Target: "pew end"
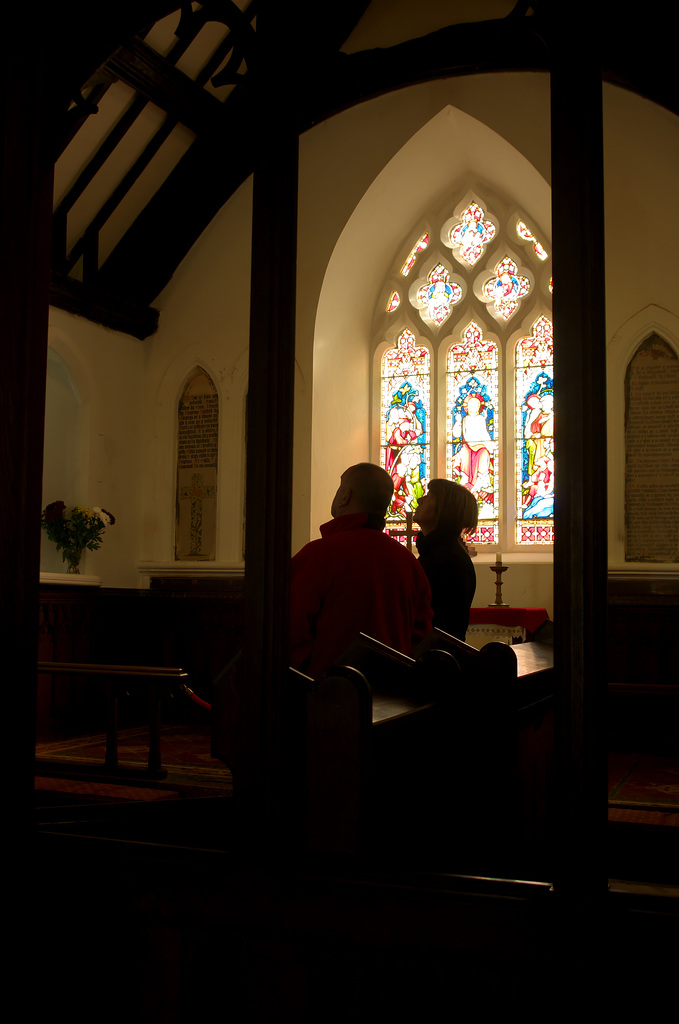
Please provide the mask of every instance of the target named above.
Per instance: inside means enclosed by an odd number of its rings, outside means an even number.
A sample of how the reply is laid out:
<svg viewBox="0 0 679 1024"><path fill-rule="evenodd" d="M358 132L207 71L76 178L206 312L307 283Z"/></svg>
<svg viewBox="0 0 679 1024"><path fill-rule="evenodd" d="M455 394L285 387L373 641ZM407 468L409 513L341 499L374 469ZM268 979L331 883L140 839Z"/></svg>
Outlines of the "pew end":
<svg viewBox="0 0 679 1024"><path fill-rule="evenodd" d="M306 690L305 798L306 848L309 853L335 855L357 855L362 851L367 825L371 756L371 717L372 695L366 677L357 668L348 665L332 667L315 680L296 674Z"/></svg>

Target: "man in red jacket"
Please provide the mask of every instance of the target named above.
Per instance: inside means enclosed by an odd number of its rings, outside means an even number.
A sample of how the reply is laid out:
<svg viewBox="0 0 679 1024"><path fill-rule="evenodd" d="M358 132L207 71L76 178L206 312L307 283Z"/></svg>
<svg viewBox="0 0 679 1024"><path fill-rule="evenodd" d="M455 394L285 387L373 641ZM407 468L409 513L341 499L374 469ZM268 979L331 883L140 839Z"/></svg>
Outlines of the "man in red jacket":
<svg viewBox="0 0 679 1024"><path fill-rule="evenodd" d="M408 655L431 628L432 618L429 583L416 558L404 547L383 532L386 511L393 492L393 481L386 471L373 464L361 463L347 469L343 474L331 507L333 519L321 526L321 539L310 542L293 557L291 575L291 665L314 678L330 666L360 632Z"/></svg>

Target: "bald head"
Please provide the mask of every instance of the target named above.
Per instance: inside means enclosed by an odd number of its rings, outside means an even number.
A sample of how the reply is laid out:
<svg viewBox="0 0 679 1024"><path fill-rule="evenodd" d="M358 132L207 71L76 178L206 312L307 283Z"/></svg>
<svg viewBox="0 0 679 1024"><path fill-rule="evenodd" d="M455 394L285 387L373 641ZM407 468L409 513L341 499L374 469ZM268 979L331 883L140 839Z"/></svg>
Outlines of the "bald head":
<svg viewBox="0 0 679 1024"><path fill-rule="evenodd" d="M342 475L339 488L332 502L331 513L333 517L349 514L362 513L384 517L393 493L393 482L391 476L379 466L368 463L359 463L346 470Z"/></svg>

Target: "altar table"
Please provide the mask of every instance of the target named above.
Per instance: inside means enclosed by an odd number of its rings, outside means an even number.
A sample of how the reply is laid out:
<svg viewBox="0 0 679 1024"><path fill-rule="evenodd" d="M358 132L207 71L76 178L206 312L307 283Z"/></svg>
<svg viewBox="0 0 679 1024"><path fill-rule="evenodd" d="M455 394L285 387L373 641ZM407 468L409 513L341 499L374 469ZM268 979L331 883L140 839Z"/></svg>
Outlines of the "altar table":
<svg viewBox="0 0 679 1024"><path fill-rule="evenodd" d="M546 608L526 607L491 606L471 607L469 627L465 641L474 647L480 647L489 642L496 641L508 643L523 642L549 619Z"/></svg>

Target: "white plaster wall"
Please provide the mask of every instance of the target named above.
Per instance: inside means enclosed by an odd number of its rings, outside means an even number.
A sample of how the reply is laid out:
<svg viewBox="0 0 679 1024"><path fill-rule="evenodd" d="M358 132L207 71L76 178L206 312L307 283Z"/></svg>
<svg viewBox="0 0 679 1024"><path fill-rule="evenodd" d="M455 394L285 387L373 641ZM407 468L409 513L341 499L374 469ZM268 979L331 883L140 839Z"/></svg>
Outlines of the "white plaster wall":
<svg viewBox="0 0 679 1024"><path fill-rule="evenodd" d="M371 407L372 327L378 291L398 249L414 230L420 216L459 183L465 190L469 176L512 195L532 217L545 238L550 238L549 143L549 84L545 75L516 74L432 83L385 96L344 113L308 133L302 141L300 191L300 277L304 279L307 308L298 316L298 359L313 360L312 430L306 434L311 452L311 497L308 534L298 530L299 545L317 534L319 525L329 517L329 506L341 471L354 462L376 458L368 411ZM551 556L516 556L504 581L505 601L553 609ZM477 605L495 600L495 580L487 555L477 558ZM323 268L317 257L328 252L333 242L320 288L311 344L310 282L317 288ZM527 150L540 169L527 160L518 147ZM320 238L314 266L310 253ZM499 94L503 95L502 114L497 110Z"/></svg>
<svg viewBox="0 0 679 1024"><path fill-rule="evenodd" d="M676 573L676 564L666 566L624 562L624 391L625 371L639 344L655 330L679 353L679 256L676 249L679 236L679 118L665 109L621 89L604 86L606 268L606 298L608 353L607 395L608 401L609 565L619 572Z"/></svg>
<svg viewBox="0 0 679 1024"><path fill-rule="evenodd" d="M84 461L89 445L89 431L85 429L84 418L81 398L67 364L51 346L48 350L43 467L42 507L57 500L62 500L69 506L76 504L75 496L82 492ZM41 551L40 564L42 572L64 572L63 560L55 545L43 532L41 536Z"/></svg>
<svg viewBox="0 0 679 1024"><path fill-rule="evenodd" d="M297 394L296 475L301 476L304 459L310 471L308 526L300 522L306 510L296 506L293 551L314 535L326 517L338 475L348 464L370 458L370 378L373 316L378 289L399 245L407 238L421 213L472 170L490 183L509 182L509 189L535 213L538 226L549 237L549 88L547 75L531 73L476 76L423 84L383 96L348 110L304 134L300 148L300 185L297 353L305 381L313 380L313 393Z"/></svg>
<svg viewBox="0 0 679 1024"><path fill-rule="evenodd" d="M300 167L293 552L314 535L327 516L340 471L352 462L370 457L370 359L375 296L395 252L420 214L470 166L491 183L502 167L516 196L536 217L539 228L549 236L549 86L542 74L479 75L416 86L366 102L308 131L300 141ZM176 403L187 376L197 363L211 374L220 395L220 470L217 566L242 565L243 450L249 316L251 183L247 183L231 198L196 243L156 303L161 312L159 331L142 343L53 309L50 340L67 362L83 400L87 451L82 453L87 488L76 500L108 506L119 517L99 553L88 555L87 569L112 586L138 586L138 564L168 564L173 557L175 426ZM609 356L614 369L626 344L614 341L636 329L641 311L652 306L671 327L679 316L675 249L679 217L676 170L679 165L679 118L630 93L608 85L605 90L607 293ZM505 579L506 600L551 607L551 563L516 559ZM611 467L619 465L623 428L617 412L608 426ZM479 561L477 604L493 600L493 574ZM609 382L614 391L621 376L609 369ZM611 510L611 531L618 529ZM496 134L481 131L476 121Z"/></svg>
<svg viewBox="0 0 679 1024"><path fill-rule="evenodd" d="M176 486L176 426L177 404L189 374L199 364L210 374L219 394L219 444L217 542L215 563L195 563L204 569L242 566L243 542L245 406L248 366L252 187L248 180L216 216L188 254L155 304L160 311L159 331L148 341L145 375L144 431L145 439L141 546L143 566L170 564L174 557L175 490Z"/></svg>
<svg viewBox="0 0 679 1024"><path fill-rule="evenodd" d="M144 343L123 334L101 327L57 309L50 309L49 344L62 358L67 366L81 400L81 433L78 456L80 465L76 494L44 494L45 502L60 499L68 504L105 507L116 516L116 524L104 533L102 546L97 552L85 552L80 573L97 576L106 587L137 587L138 583L141 459L143 440L141 425ZM59 554L57 562L51 555L41 567L48 571L61 571L65 568ZM57 487L58 483L48 467L45 478L48 487Z"/></svg>

